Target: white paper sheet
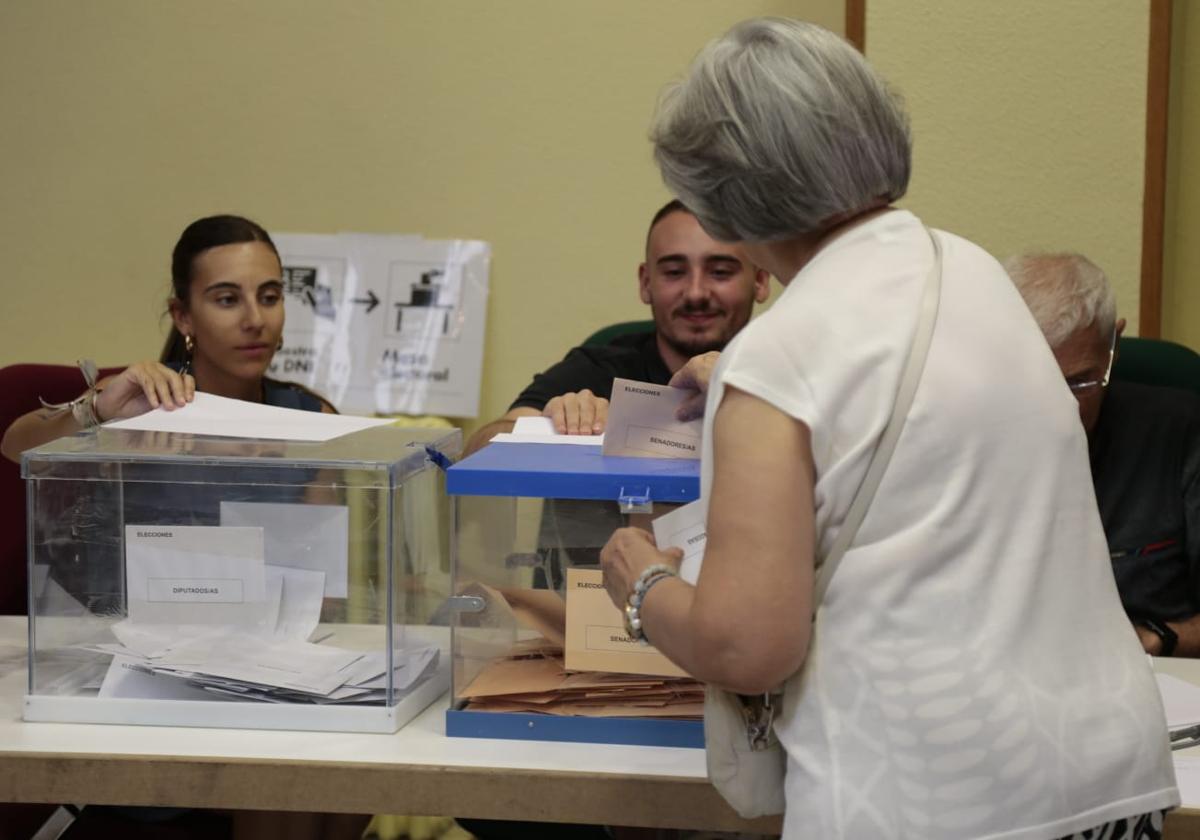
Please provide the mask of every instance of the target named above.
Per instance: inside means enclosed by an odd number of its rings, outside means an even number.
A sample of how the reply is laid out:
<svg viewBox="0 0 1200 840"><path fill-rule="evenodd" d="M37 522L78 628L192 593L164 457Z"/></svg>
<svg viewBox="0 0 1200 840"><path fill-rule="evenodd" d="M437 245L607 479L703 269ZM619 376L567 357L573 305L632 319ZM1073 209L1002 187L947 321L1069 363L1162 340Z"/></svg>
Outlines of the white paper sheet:
<svg viewBox="0 0 1200 840"><path fill-rule="evenodd" d="M1156 678L1163 702L1168 728L1175 729L1200 723L1200 687L1170 674L1156 673Z"/></svg>
<svg viewBox="0 0 1200 840"><path fill-rule="evenodd" d="M268 641L257 639L229 639L202 668L202 676L197 668L196 678L213 677L219 682L232 682L274 687L322 695L326 695L344 684L345 678L338 672L362 656L361 652L292 641Z"/></svg>
<svg viewBox="0 0 1200 840"><path fill-rule="evenodd" d="M326 597L345 598L348 594L348 573L349 519L347 506L273 503L254 503L221 501L220 506L220 521L222 526L260 526L264 532L265 562L271 565L323 572Z"/></svg>
<svg viewBox="0 0 1200 840"><path fill-rule="evenodd" d="M1177 784L1181 798L1182 808L1193 808L1200 807L1200 756L1183 756L1176 754L1174 758L1174 766Z"/></svg>
<svg viewBox="0 0 1200 840"><path fill-rule="evenodd" d="M434 645L408 649L398 648L394 650L393 688L397 691L404 691L411 687L428 669L438 656L438 650ZM346 682L351 686L363 689L377 689L386 688L386 655L381 651L366 653L362 660L353 664L352 672Z"/></svg>
<svg viewBox="0 0 1200 840"><path fill-rule="evenodd" d="M656 545L661 549L676 547L684 549L684 555L680 569L680 578L694 585L698 576L706 542L706 523L704 517L705 511L699 499L656 518L652 522Z"/></svg>
<svg viewBox="0 0 1200 840"><path fill-rule="evenodd" d="M512 432L498 434L492 438L492 442L503 442L582 445L589 446L602 446L605 438L605 434L595 435L573 435L561 434L556 431L550 418L543 416L527 416L517 418Z"/></svg>
<svg viewBox="0 0 1200 840"><path fill-rule="evenodd" d="M271 605L266 600L263 529L254 527L175 526L127 525L125 530L128 615L134 624L169 625L189 624L252 627L265 619Z"/></svg>
<svg viewBox="0 0 1200 840"><path fill-rule="evenodd" d="M614 380L602 453L607 456L645 457L699 459L701 451L702 419L682 422L675 418L676 411L682 402L695 392L688 390L618 378Z"/></svg>
<svg viewBox="0 0 1200 840"><path fill-rule="evenodd" d="M392 423L388 419L329 414L270 406L197 392L192 403L169 411L159 408L133 418L106 423L105 428L171 432L209 436L279 440L326 441L367 428Z"/></svg>
<svg viewBox="0 0 1200 840"><path fill-rule="evenodd" d="M213 700L212 695L183 681L158 675L148 671L143 660L127 656L114 656L99 691L99 697L187 700Z"/></svg>

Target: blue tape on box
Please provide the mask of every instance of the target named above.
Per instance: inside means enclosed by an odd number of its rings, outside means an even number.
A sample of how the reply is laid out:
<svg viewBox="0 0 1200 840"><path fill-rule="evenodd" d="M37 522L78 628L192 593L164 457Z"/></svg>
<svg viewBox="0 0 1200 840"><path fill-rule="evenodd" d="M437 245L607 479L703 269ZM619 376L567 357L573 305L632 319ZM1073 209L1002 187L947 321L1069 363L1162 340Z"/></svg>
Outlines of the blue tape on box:
<svg viewBox="0 0 1200 840"><path fill-rule="evenodd" d="M511 443L493 443L453 465L447 472L447 491L450 495L530 497L542 498L618 500L629 487L648 492L652 502L687 503L699 497L700 462L696 460L616 457L603 457L598 447L574 445Z"/></svg>

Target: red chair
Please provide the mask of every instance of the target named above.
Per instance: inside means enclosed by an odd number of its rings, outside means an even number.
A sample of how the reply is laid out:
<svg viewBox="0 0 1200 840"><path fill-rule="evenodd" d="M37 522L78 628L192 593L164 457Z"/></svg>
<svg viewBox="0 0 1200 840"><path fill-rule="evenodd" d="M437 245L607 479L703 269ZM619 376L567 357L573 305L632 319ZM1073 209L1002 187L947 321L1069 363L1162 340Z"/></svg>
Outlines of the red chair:
<svg viewBox="0 0 1200 840"><path fill-rule="evenodd" d="M27 609L26 492L18 465L0 457L0 560L0 615L24 615ZM53 403L71 400L84 391L85 383L78 368L62 365L18 364L0 368L0 436L16 418L40 407L39 397ZM103 368L98 375L103 377L118 373L125 368Z"/></svg>

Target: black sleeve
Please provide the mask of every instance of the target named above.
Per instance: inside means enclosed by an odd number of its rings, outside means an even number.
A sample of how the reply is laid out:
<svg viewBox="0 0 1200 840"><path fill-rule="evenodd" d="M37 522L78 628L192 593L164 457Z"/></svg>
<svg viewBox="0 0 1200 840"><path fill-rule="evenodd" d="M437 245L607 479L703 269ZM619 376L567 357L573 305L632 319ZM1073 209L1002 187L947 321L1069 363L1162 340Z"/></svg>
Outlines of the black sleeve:
<svg viewBox="0 0 1200 840"><path fill-rule="evenodd" d="M1194 412L1184 436L1184 447L1181 479L1182 485L1184 528L1184 545L1188 566L1193 607L1200 609L1200 412Z"/></svg>
<svg viewBox="0 0 1200 840"><path fill-rule="evenodd" d="M588 347L577 347L570 351L563 360L536 376L511 405L509 410L520 407L529 407L540 411L554 397L587 389L606 399L610 398L613 380L617 373L608 356L606 348Z"/></svg>

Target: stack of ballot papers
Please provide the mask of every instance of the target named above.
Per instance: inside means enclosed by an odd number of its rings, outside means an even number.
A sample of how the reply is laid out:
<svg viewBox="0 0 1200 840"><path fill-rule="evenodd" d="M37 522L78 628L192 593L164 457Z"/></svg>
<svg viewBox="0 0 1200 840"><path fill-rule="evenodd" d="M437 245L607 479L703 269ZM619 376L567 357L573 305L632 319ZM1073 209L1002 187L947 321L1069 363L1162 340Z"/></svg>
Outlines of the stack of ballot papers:
<svg viewBox="0 0 1200 840"><path fill-rule="evenodd" d="M112 627L118 643L80 645L85 649L111 654L113 658L99 691L99 697L156 699L235 700L282 703L347 704L378 704L386 702L387 666L385 651L364 651L288 638L251 636L197 626L137 627L127 620ZM424 645L393 650L393 691L402 697L436 667L438 649Z"/></svg>
<svg viewBox="0 0 1200 840"><path fill-rule="evenodd" d="M459 593L480 598L486 607L472 617L484 626L518 626L537 635L518 641L506 655L491 661L457 697L468 701L464 708L473 711L538 713L551 715L605 717L655 717L696 720L703 718L703 684L689 677L567 669L564 664L564 649L569 635L567 602L554 591L516 588L495 589L477 582L466 585Z"/></svg>
<svg viewBox="0 0 1200 840"><path fill-rule="evenodd" d="M265 563L265 528L254 526L127 526L126 531L127 616L104 631L112 634L75 647L112 656L99 690L99 697L162 699L228 699L288 703L343 703L376 704L388 701L387 627L336 628L313 643L327 589L325 570ZM427 645L407 646L397 637L392 647L391 686L402 697L437 666L438 648ZM377 646L363 651L362 640ZM340 636L353 647L337 645Z"/></svg>
<svg viewBox="0 0 1200 840"><path fill-rule="evenodd" d="M704 685L692 679L594 672L573 672L564 670L561 647L543 638L519 641L507 657L491 662L459 696L468 700L465 709L473 711L535 713L565 716L618 717L654 717L695 720L703 719Z"/></svg>

